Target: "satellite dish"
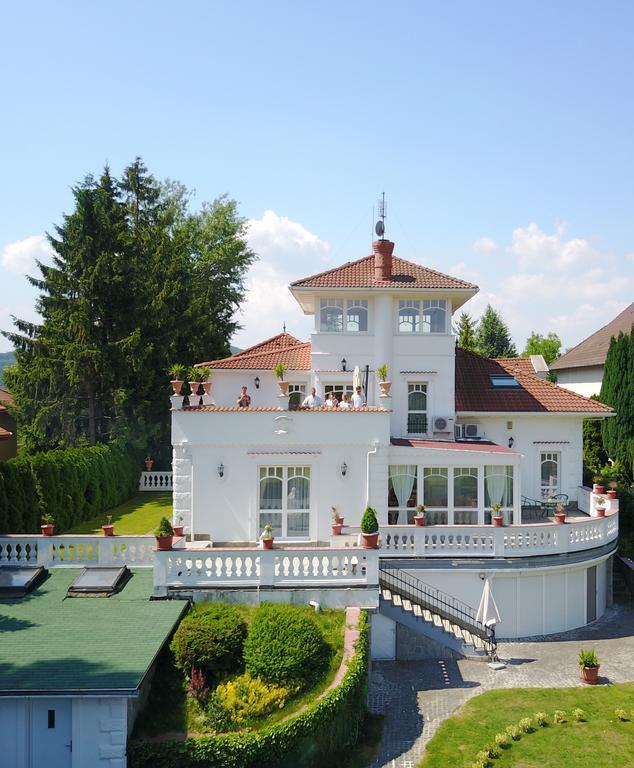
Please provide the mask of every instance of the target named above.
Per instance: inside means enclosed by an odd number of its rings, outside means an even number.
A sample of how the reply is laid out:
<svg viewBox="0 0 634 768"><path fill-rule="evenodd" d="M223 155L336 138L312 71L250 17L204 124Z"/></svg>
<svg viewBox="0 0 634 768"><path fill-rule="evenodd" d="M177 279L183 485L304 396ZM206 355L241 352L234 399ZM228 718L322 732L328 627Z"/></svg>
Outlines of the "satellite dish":
<svg viewBox="0 0 634 768"><path fill-rule="evenodd" d="M380 220L376 223L375 227L375 231L378 236L381 237L385 234L385 229L384 222Z"/></svg>

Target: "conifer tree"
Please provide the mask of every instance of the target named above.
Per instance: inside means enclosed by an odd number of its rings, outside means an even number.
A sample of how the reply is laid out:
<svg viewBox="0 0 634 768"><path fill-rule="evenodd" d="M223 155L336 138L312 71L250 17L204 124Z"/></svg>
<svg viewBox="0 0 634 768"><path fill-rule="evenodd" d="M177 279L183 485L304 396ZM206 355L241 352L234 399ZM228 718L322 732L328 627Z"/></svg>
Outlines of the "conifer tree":
<svg viewBox="0 0 634 768"><path fill-rule="evenodd" d="M612 338L605 362L602 385L599 399L614 409L617 415L604 420L601 429L604 448L609 457L621 464L626 478L631 483L634 479L634 324L629 334L620 332L618 336Z"/></svg>
<svg viewBox="0 0 634 768"><path fill-rule="evenodd" d="M495 310L489 304L480 320L477 332L477 344L476 351L483 356L492 358L501 357L517 357L517 352L509 331L500 314Z"/></svg>
<svg viewBox="0 0 634 768"><path fill-rule="evenodd" d="M463 311L460 316L455 331L457 335L457 342L459 347L467 351L475 352L477 345L477 324L468 313Z"/></svg>

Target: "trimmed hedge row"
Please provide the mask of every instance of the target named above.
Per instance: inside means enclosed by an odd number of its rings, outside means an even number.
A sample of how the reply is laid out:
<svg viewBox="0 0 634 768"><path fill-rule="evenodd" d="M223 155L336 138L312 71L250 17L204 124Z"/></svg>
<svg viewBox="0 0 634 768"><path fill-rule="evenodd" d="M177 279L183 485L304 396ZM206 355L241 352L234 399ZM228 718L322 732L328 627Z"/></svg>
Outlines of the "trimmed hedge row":
<svg viewBox="0 0 634 768"><path fill-rule="evenodd" d="M174 740L159 742L131 741L128 746L129 768L297 768L321 768L330 754L356 744L360 725L365 715L365 702L368 665L369 637L367 614L362 611L359 625L360 633L355 653L340 685L296 717L258 732L245 732L237 734L225 734L178 741Z"/></svg>
<svg viewBox="0 0 634 768"><path fill-rule="evenodd" d="M139 458L120 446L113 444L53 451L19 457L0 464L0 533L38 533L41 515L45 513L51 514L55 520L56 532L62 532L82 521L103 513L132 496L137 488Z"/></svg>

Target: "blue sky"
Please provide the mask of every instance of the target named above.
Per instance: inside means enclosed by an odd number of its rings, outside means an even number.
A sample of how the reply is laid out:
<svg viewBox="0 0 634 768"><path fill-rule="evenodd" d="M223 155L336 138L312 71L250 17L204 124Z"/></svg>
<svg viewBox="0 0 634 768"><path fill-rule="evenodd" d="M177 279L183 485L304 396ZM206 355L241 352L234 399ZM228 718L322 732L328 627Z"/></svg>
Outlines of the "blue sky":
<svg viewBox="0 0 634 768"><path fill-rule="evenodd" d="M237 343L243 346L278 330L285 319L290 331L306 338L309 325L284 289L288 281L370 252L372 207L383 189L388 195L387 231L401 256L477 282L482 293L466 307L477 316L489 300L504 314L520 348L530 330L556 330L569 347L606 322L634 298L634 93L633 5L629 2L325 2L73 2L4 4L0 32L0 327L8 328L10 313L32 318L34 294L23 276L35 256L47 258L41 236L71 208L70 185L109 162L115 173L139 154L158 178L176 178L195 190L197 203L226 192L239 201L241 213L252 221L251 238L262 258L249 277L249 294Z"/></svg>

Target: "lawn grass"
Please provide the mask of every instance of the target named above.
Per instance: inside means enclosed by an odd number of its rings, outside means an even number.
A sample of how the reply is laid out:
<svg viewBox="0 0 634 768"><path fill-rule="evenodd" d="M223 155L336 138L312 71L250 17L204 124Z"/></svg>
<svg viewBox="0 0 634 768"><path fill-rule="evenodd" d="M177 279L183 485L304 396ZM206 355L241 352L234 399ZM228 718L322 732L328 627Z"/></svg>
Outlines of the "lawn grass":
<svg viewBox="0 0 634 768"><path fill-rule="evenodd" d="M489 763L497 768L601 768L615 765L634 766L634 683L609 686L561 689L515 689L490 691L470 700L453 716L443 723L427 746L420 768L470 768L478 752L494 742L495 735L521 720L543 710L548 716L548 725L528 734L522 734L521 739L500 752L500 756ZM553 724L553 712L558 709L566 711L567 723ZM574 708L584 709L586 722L575 722L571 714ZM617 708L625 709L632 721L620 722L615 714Z"/></svg>
<svg viewBox="0 0 634 768"><path fill-rule="evenodd" d="M121 535L146 534L151 533L157 526L160 518L164 516L171 520L172 514L172 493L143 492L137 494L132 498L106 513L112 516L112 522L115 526L115 533ZM104 514L81 523L67 532L73 534L85 534L102 533L101 527L106 521L106 515Z"/></svg>
<svg viewBox="0 0 634 768"><path fill-rule="evenodd" d="M170 734L187 734L191 737L211 733L205 726L205 720L199 706L187 695L182 673L175 667L172 652L165 648L159 660L147 703L136 722L133 737L138 738L166 737ZM313 615L333 652L328 670L319 682L288 701L284 707L249 725L249 730L260 730L289 717L314 701L332 682L342 660L345 618L345 612L341 610L327 609ZM248 624L257 610L257 606L238 606ZM214 686L223 680L213 681Z"/></svg>

